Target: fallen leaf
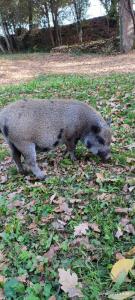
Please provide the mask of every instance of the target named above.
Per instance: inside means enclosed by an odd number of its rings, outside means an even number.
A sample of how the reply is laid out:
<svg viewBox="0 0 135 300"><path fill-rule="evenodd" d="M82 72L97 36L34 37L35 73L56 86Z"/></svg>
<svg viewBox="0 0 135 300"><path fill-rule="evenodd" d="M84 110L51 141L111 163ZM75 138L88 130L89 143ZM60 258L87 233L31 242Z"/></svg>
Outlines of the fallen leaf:
<svg viewBox="0 0 135 300"><path fill-rule="evenodd" d="M119 252L116 253L116 259L118 260L126 258Z"/></svg>
<svg viewBox="0 0 135 300"><path fill-rule="evenodd" d="M130 163L135 162L135 158L131 158L127 157L127 162Z"/></svg>
<svg viewBox="0 0 135 300"><path fill-rule="evenodd" d="M135 186L131 186L128 188L129 192L132 192L135 188Z"/></svg>
<svg viewBox="0 0 135 300"><path fill-rule="evenodd" d="M27 276L29 275L24 274L26 275L23 275L16 277L17 280L23 283L26 283L27 281Z"/></svg>
<svg viewBox="0 0 135 300"><path fill-rule="evenodd" d="M124 231L125 231L134 235L135 235L135 229L133 225L132 224L128 224L124 227Z"/></svg>
<svg viewBox="0 0 135 300"><path fill-rule="evenodd" d="M107 193L103 193L99 195L98 194L97 199L100 200L109 201L113 199L114 196L115 198L115 193L110 193L112 194Z"/></svg>
<svg viewBox="0 0 135 300"><path fill-rule="evenodd" d="M50 198L50 203L54 203L53 202L57 195L55 192Z"/></svg>
<svg viewBox="0 0 135 300"><path fill-rule="evenodd" d="M102 173L96 173L96 177L97 177L96 181L99 182L103 182L104 180L104 174Z"/></svg>
<svg viewBox="0 0 135 300"><path fill-rule="evenodd" d="M115 235L115 237L119 239L122 235L123 237L123 232L119 226L118 229Z"/></svg>
<svg viewBox="0 0 135 300"><path fill-rule="evenodd" d="M49 222L49 221L54 219L54 215L52 214L51 214L46 217L42 217L41 219L41 223L44 223L45 224Z"/></svg>
<svg viewBox="0 0 135 300"><path fill-rule="evenodd" d="M54 256L59 249L59 246L57 245L52 245L49 250L49 251L44 254L44 256L49 260L47 261L51 262Z"/></svg>
<svg viewBox="0 0 135 300"><path fill-rule="evenodd" d="M79 236L86 235L87 232L86 232L89 228L89 224L86 222L80 224L76 226L75 225L74 232L74 236Z"/></svg>
<svg viewBox="0 0 135 300"><path fill-rule="evenodd" d="M89 227L94 231L100 233L101 231L98 226L98 224L94 223L89 223Z"/></svg>
<svg viewBox="0 0 135 300"><path fill-rule="evenodd" d="M38 230L37 225L37 224L33 222L34 223L31 223L28 227L29 230L33 232L32 233L36 232Z"/></svg>
<svg viewBox="0 0 135 300"><path fill-rule="evenodd" d="M4 300L5 299L4 292L4 291L1 287L0 290L0 300Z"/></svg>
<svg viewBox="0 0 135 300"><path fill-rule="evenodd" d="M124 214L129 212L131 210L129 208L125 208L117 207L116 209L115 207L115 212L120 213L124 213Z"/></svg>
<svg viewBox="0 0 135 300"><path fill-rule="evenodd" d="M83 297L83 295L80 289L81 285L81 284L78 283L78 278L76 273L72 273L71 275L71 271L69 268L67 271L63 269L58 269L59 275L59 283L61 284L61 288L64 292L68 293L69 298L78 297Z"/></svg>
<svg viewBox="0 0 135 300"><path fill-rule="evenodd" d="M68 207L68 204L65 202L64 202L60 204L59 207L54 210L56 212L64 212L68 215L71 215L72 214L72 210L74 209Z"/></svg>
<svg viewBox="0 0 135 300"><path fill-rule="evenodd" d="M24 201L16 200L17 201L13 201L8 204L8 208L11 209L17 207L23 207L24 205Z"/></svg>
<svg viewBox="0 0 135 300"><path fill-rule="evenodd" d="M64 231L66 223L66 222L59 220L55 221L52 223L53 228L59 231Z"/></svg>
<svg viewBox="0 0 135 300"><path fill-rule="evenodd" d="M119 224L123 226L125 226L131 221L127 218L129 217L126 217L121 219Z"/></svg>
<svg viewBox="0 0 135 300"><path fill-rule="evenodd" d="M56 300L56 298L54 294L53 296L52 296L47 300Z"/></svg>
<svg viewBox="0 0 135 300"><path fill-rule="evenodd" d="M135 253L135 246L127 252L126 251L126 255L131 256L133 256Z"/></svg>
<svg viewBox="0 0 135 300"><path fill-rule="evenodd" d="M2 184L6 183L8 179L7 176L8 175L2 175L0 178L0 183Z"/></svg>
<svg viewBox="0 0 135 300"><path fill-rule="evenodd" d="M6 278L5 276L1 275L0 276L0 284L1 284L5 283L7 279Z"/></svg>
<svg viewBox="0 0 135 300"><path fill-rule="evenodd" d="M84 236L80 237L78 237L71 243L71 247L72 245L75 246L77 245L78 246L82 245L85 246L86 249L93 252L94 251L96 250L95 246L89 243L89 240L87 236L86 237Z"/></svg>
<svg viewBox="0 0 135 300"><path fill-rule="evenodd" d="M122 300L127 299L135 295L135 292L133 291L125 291L125 292L114 294L112 294L108 295L108 298L114 300Z"/></svg>
<svg viewBox="0 0 135 300"><path fill-rule="evenodd" d="M114 264L112 269L111 272L111 277L114 282L116 282L119 278L122 272L126 273L127 275L128 273L132 268L134 264L134 259L120 259L119 261Z"/></svg>
<svg viewBox="0 0 135 300"><path fill-rule="evenodd" d="M79 203L83 201L82 199L74 198L73 198L69 200L70 202L70 203L74 204L75 203Z"/></svg>
<svg viewBox="0 0 135 300"><path fill-rule="evenodd" d="M132 150L134 147L135 149L135 143L133 143L131 144L126 146L127 149Z"/></svg>

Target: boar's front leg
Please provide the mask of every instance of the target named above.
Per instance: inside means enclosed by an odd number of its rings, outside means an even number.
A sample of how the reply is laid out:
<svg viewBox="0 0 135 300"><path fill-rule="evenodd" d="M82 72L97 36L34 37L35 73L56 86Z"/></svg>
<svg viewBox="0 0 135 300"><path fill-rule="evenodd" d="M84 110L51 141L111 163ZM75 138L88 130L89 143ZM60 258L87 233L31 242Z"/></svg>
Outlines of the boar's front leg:
<svg viewBox="0 0 135 300"><path fill-rule="evenodd" d="M74 139L73 138L71 139L68 138L66 142L67 143L65 143L67 148L65 153L69 153L71 160L73 161L77 160L76 155L75 157L75 152L76 144Z"/></svg>

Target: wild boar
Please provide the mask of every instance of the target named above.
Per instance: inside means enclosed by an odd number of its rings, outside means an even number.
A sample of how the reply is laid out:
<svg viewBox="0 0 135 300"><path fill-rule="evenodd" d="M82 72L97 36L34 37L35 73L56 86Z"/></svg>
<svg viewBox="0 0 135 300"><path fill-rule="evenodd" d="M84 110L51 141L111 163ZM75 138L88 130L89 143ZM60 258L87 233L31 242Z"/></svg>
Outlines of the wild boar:
<svg viewBox="0 0 135 300"><path fill-rule="evenodd" d="M26 164L31 172L39 179L43 179L45 176L44 172L40 169L36 161L36 148L39 148L44 151L49 151L61 143L65 144L72 160L75 160L75 149L77 143L80 139L92 153L99 155L102 159L107 160L110 156L111 131L107 123L95 109L88 105L79 101L71 100L27 100L25 99L11 104L4 108L0 112L0 129L11 150L13 159L19 172L24 173L25 171L20 157L23 156Z"/></svg>

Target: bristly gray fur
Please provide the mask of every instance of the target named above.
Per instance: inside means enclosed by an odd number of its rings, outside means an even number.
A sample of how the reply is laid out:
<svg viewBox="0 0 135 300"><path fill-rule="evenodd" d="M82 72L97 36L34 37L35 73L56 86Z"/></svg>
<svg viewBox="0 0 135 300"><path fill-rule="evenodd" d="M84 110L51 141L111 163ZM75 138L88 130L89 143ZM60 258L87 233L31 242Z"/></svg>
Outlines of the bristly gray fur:
<svg viewBox="0 0 135 300"><path fill-rule="evenodd" d="M67 149L70 154L72 159L75 159L74 151L78 140L81 140L92 153L97 154L104 158L108 158L110 154L111 132L109 127L106 122L98 112L90 106L79 101L69 100L27 100L25 99L9 105L7 107L0 111L0 128L11 150L15 162L19 171L23 173L23 167L21 161L21 154L25 159L26 163L35 176L39 178L43 178L44 174L37 165L36 158L36 147L41 149L52 149L63 142L67 147Z"/></svg>

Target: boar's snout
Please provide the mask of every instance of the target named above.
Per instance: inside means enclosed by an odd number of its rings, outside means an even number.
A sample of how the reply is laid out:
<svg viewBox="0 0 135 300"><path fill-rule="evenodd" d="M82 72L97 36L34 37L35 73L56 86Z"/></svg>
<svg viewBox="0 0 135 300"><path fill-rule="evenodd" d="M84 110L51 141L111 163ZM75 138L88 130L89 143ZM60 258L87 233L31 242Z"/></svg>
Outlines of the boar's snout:
<svg viewBox="0 0 135 300"><path fill-rule="evenodd" d="M98 154L103 161L109 160L111 157L110 151L105 150L107 151L100 151L99 149Z"/></svg>

